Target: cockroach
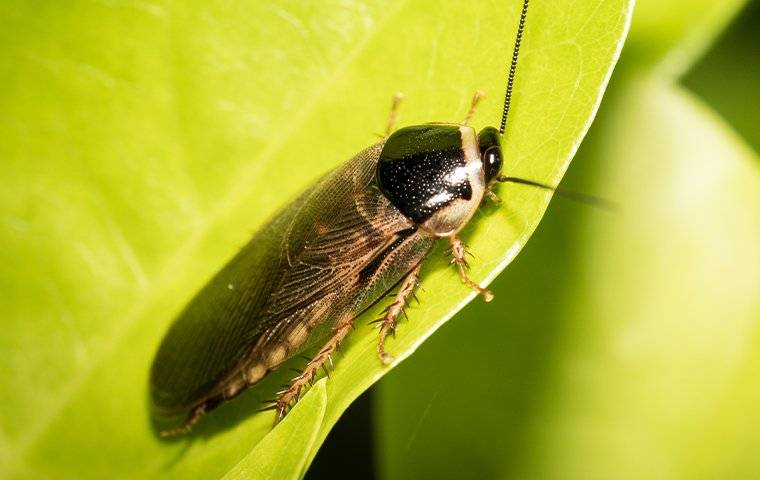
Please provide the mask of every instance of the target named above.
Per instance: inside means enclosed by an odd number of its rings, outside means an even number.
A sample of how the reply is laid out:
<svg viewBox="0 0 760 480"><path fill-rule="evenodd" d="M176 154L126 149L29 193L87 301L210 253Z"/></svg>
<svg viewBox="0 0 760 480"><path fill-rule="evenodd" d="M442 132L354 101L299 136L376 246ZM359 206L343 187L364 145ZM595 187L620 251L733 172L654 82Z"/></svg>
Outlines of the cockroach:
<svg viewBox="0 0 760 480"><path fill-rule="evenodd" d="M398 318L417 286L423 261L437 240L449 242L452 262L463 283L490 301L493 294L467 276L466 247L458 236L487 196L497 200L491 189L497 182L514 182L555 190L546 184L502 175L501 138L505 132L529 1L524 0L509 68L500 128L486 127L478 133L468 124L482 95L477 92L467 115L461 123L430 123L393 130L400 97L395 97L384 138L323 177L271 219L229 263L198 293L169 328L153 361L150 378L150 390L154 412L160 416L187 415L181 424L160 434L167 437L188 431L206 413L262 380L267 374L304 351L321 346L313 358L272 403L279 421L323 368L332 363L332 355L351 330L358 316L397 288L394 300L379 321L378 356L385 365L393 360L384 347L387 336L395 333Z"/></svg>

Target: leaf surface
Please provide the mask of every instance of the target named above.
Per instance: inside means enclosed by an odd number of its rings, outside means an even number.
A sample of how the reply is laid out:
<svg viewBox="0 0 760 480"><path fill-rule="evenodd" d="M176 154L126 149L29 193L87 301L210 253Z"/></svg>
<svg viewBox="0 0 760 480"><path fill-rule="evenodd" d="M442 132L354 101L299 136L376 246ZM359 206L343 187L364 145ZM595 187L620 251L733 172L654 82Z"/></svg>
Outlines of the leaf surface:
<svg viewBox="0 0 760 480"><path fill-rule="evenodd" d="M224 476L222 480L242 480L251 478L279 480L296 479L301 478L310 452L319 432L326 406L326 398L325 379L318 381L280 424L268 435L243 459ZM282 455L284 451L290 452L290 455Z"/></svg>
<svg viewBox="0 0 760 480"><path fill-rule="evenodd" d="M470 2L396 1L330 2L89 2L5 5L0 16L3 55L0 126L0 174L8 187L0 193L0 283L6 324L0 347L3 352L0 427L0 474L8 478L70 477L221 478L270 432L272 413L252 413L286 378L283 372L205 418L190 438L165 443L157 438L148 416L147 377L151 359L167 326L191 297L264 221L320 175L374 141L384 127L392 93L405 92L399 124L462 120L475 89L489 94L474 122L476 127L499 123L506 62L510 55L521 2ZM531 7L505 145L507 173L558 184L594 115L626 34L632 4L623 0L535 2ZM487 283L517 254L540 221L550 196L543 192L511 184L500 189L505 205L485 208L463 235L476 255L471 275ZM441 250L423 270L422 306L413 310L389 348L402 361L473 296L459 281ZM351 401L388 371L375 356L376 332L366 325L376 312L359 319L334 375L326 384L327 404L310 456ZM304 435L312 429L318 411L303 412ZM301 454L282 450L282 455L300 462Z"/></svg>

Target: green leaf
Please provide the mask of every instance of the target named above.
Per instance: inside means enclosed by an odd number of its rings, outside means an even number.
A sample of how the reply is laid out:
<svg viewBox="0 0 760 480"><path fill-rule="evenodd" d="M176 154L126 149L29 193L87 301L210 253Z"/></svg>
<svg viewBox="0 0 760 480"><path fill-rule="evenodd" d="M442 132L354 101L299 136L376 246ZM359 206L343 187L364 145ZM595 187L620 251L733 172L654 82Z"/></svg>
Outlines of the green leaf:
<svg viewBox="0 0 760 480"><path fill-rule="evenodd" d="M506 63L510 55L521 2L449 2L369 1L360 3L332 0L324 2L99 2L11 4L0 7L0 36L3 59L0 95L0 173L7 187L0 193L0 303L6 319L0 345L5 357L0 367L0 474L6 478L221 477L248 455L271 429L272 413L252 413L286 377L283 371L206 417L191 437L172 442L159 441L148 417L147 376L151 359L166 328L185 303L261 224L313 180L377 139L373 134L383 130L392 93L405 92L400 124L462 119L475 89L489 94L474 123L478 127L499 122ZM625 36L632 6L625 0L537 2L531 7L505 147L508 173L550 183L559 182L594 115ZM486 208L464 235L476 256L471 274L480 281L490 281L521 249L543 215L549 195L513 184L500 189L505 205ZM438 254L423 271L422 308L414 308L389 349L401 360L473 297L447 265L447 258ZM360 319L327 386L327 406L310 456L351 401L389 370L375 358L376 332L365 325L377 312ZM303 412L304 436L314 427L316 411ZM302 453L285 449L282 462L301 462Z"/></svg>
<svg viewBox="0 0 760 480"><path fill-rule="evenodd" d="M719 2L707 0L642 0L637 3L630 36L626 50L627 63L637 63L641 67L658 69L660 73L670 76L677 76L684 73L725 28L728 23L748 0L726 0Z"/></svg>
<svg viewBox="0 0 760 480"><path fill-rule="evenodd" d="M264 479L281 480L301 478L307 464L308 457L319 432L326 406L326 397L325 378L317 382L281 423L254 448L252 452L231 469L222 480ZM291 452L291 455L282 455L284 451Z"/></svg>
<svg viewBox="0 0 760 480"><path fill-rule="evenodd" d="M573 412L582 404L599 406L600 415L594 419L571 416L557 422L562 429L579 431L577 422L606 431L615 439L606 444L616 452L598 464L600 473L623 470L637 473L630 478L651 477L667 468L681 478L746 478L760 466L747 447L760 439L757 433L738 439L760 426L754 405L741 405L743 397L758 398L760 388L748 379L760 357L757 329L760 312L760 272L754 265L760 265L760 174L756 156L698 100L676 86L662 84L658 79L646 78L632 87L620 106L621 112L602 150L617 160L608 177L608 188L617 190L628 206L628 221L591 223L588 244L595 254L585 256L589 277L599 280L578 286L578 296L589 301L584 307L569 308L570 322L586 318L583 342L568 340L564 357L571 366L590 358L588 344L597 338L604 351L586 381L580 380L564 407ZM579 440L573 465L589 465L596 440ZM646 140L623 148L632 127ZM614 277L619 295L610 295L608 280ZM589 378L605 383L604 392ZM654 459L642 466L642 458Z"/></svg>
<svg viewBox="0 0 760 480"><path fill-rule="evenodd" d="M682 84L690 90L695 92L731 125L733 129L745 139L755 151L760 151L760 129L756 128L757 122L756 110L747 106L760 104L760 62L756 61L758 40L755 27L760 16L760 2L752 2L736 19L729 30L720 36L717 42L681 80ZM723 88L730 84L733 88Z"/></svg>
<svg viewBox="0 0 760 480"><path fill-rule="evenodd" d="M494 290L507 292L486 307L473 303L380 385L377 421L382 478L462 478L527 478L556 479L617 478L752 478L760 467L754 447L760 441L756 374L760 358L760 290L760 173L757 156L705 104L676 83L673 69L650 63L651 55L663 55L662 39L652 36L649 53L624 57L594 126L575 161L569 180L585 179L585 185L570 188L597 193L622 205L615 216L556 200L527 249L494 284ZM669 10L675 18L682 14L671 2L638 2L643 11ZM715 20L712 7L687 13L705 25ZM630 38L644 39L634 20ZM686 47L674 40L669 46L679 53Z"/></svg>

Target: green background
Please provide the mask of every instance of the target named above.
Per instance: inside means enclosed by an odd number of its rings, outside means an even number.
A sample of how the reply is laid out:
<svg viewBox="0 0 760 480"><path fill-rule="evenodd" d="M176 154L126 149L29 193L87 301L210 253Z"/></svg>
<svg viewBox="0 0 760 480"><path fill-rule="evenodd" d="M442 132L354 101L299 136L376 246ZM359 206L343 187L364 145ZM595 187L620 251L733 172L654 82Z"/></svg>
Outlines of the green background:
<svg viewBox="0 0 760 480"><path fill-rule="evenodd" d="M480 128L498 116L505 58L510 54L518 2L368 2L193 2L108 0L97 2L6 2L0 8L0 179L0 307L5 316L0 344L0 476L4 478L296 478L302 475L332 425L353 399L388 371L374 357L375 332L361 322L330 381L320 381L278 428L271 431L271 414L251 414L289 374L282 373L206 418L191 438L159 442L147 416L146 375L158 341L178 309L269 215L320 174L374 140L386 117L390 94L404 90L401 124L461 118L476 87L490 94L474 123ZM382 478L638 478L747 477L755 475L758 340L755 328L760 311L760 183L756 131L757 35L740 35L688 72L744 2L640 1L624 53L592 131L570 172L567 185L619 202L619 214L588 209L557 199L528 249L493 283L494 303L476 301L425 343L421 343L471 298L438 254L423 274L422 306L412 309L390 349L401 360L420 349L379 386L375 403L376 460ZM558 183L595 111L628 21L626 0L533 2L505 150L508 173ZM502 208L487 207L465 234L475 254L473 276L490 280L521 249L543 215L549 195L512 185L500 189ZM333 476L353 476L336 461Z"/></svg>

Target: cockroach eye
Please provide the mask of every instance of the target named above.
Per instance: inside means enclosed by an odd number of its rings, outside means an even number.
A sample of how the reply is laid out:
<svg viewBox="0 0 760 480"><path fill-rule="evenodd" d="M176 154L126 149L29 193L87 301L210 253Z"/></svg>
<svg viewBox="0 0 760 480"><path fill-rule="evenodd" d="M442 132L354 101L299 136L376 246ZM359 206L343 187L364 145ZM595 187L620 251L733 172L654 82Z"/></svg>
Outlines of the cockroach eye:
<svg viewBox="0 0 760 480"><path fill-rule="evenodd" d="M487 182L489 182L497 176L501 170L502 164L501 152L499 147L489 147L483 155L483 160L485 173Z"/></svg>
<svg viewBox="0 0 760 480"><path fill-rule="evenodd" d="M503 164L502 160L499 131L493 127L486 127L478 134L478 140L485 177L486 183L489 183L499 175Z"/></svg>

